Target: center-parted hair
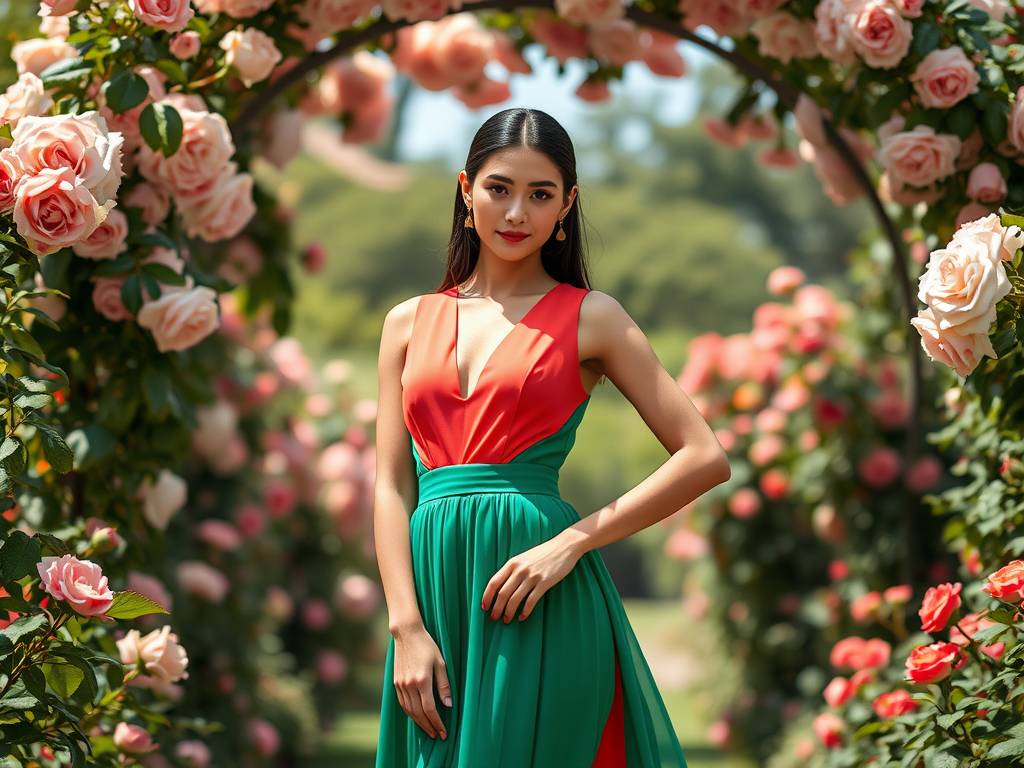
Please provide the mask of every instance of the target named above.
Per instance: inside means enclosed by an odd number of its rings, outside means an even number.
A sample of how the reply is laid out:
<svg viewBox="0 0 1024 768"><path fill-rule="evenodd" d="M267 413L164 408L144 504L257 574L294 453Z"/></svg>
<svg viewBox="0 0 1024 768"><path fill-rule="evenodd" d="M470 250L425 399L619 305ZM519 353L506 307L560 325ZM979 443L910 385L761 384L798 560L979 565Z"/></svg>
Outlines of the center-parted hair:
<svg viewBox="0 0 1024 768"><path fill-rule="evenodd" d="M565 197L577 182L576 155L571 139L560 123L543 111L527 108L511 108L496 113L481 125L472 141L465 166L468 182L473 185L479 171L494 152L512 147L528 147L542 152L560 171ZM557 223L541 248L541 261L546 272L554 279L582 288L591 288L578 189L576 198L561 223L566 236L562 241L556 240ZM460 185L457 181L453 221L445 278L438 291L443 291L461 283L472 273L479 257L480 239L476 229L463 226L468 212Z"/></svg>

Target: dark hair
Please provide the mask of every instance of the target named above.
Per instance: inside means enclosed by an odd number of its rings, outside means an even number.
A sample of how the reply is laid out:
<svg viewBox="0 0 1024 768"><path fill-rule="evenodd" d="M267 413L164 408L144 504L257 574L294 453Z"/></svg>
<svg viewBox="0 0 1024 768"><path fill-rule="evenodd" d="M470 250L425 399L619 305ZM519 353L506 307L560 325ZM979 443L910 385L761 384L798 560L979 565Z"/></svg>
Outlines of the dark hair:
<svg viewBox="0 0 1024 768"><path fill-rule="evenodd" d="M577 182L576 159L574 148L568 133L553 117L543 111L527 108L510 108L494 114L477 130L470 147L465 167L468 180L472 186L480 169L494 152L511 147L529 147L540 151L554 163L561 175L566 196ZM582 214L580 214L579 191L562 223L566 238L561 241L556 240L557 226L541 248L541 260L545 271L554 279L582 288L590 288ZM457 183L452 231L448 249L448 258L444 280L438 291L444 291L464 281L474 270L479 257L480 241L476 229L463 226L468 212L462 193L461 184Z"/></svg>

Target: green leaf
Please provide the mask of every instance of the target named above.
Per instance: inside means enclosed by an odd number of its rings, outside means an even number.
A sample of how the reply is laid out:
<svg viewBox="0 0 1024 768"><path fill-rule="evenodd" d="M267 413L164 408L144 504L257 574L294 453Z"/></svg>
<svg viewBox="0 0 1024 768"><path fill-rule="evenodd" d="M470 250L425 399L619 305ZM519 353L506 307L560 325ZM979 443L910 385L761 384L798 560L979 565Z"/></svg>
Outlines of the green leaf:
<svg viewBox="0 0 1024 768"><path fill-rule="evenodd" d="M997 101L990 101L982 114L981 131L983 138L994 146L998 146L1006 137L1008 121L1008 105Z"/></svg>
<svg viewBox="0 0 1024 768"><path fill-rule="evenodd" d="M142 372L142 385L146 400L153 415L158 416L165 410L170 403L171 395L171 383L167 376L152 366L146 366Z"/></svg>
<svg viewBox="0 0 1024 768"><path fill-rule="evenodd" d="M73 469L74 463L74 453L61 436L55 431L46 427L40 427L40 435L45 459L58 473L65 474Z"/></svg>
<svg viewBox="0 0 1024 768"><path fill-rule="evenodd" d="M52 397L48 394L29 393L18 395L14 401L15 405L25 411L38 410L46 407L50 405L52 401Z"/></svg>
<svg viewBox="0 0 1024 768"><path fill-rule="evenodd" d="M143 103L149 94L149 86L142 76L131 70L122 70L117 72L101 87L109 108L116 114L121 114Z"/></svg>
<svg viewBox="0 0 1024 768"><path fill-rule="evenodd" d="M920 23L914 28L913 49L916 54L923 57L937 48L942 39L942 31L938 24L929 20Z"/></svg>
<svg viewBox="0 0 1024 768"><path fill-rule="evenodd" d="M177 252L177 247L174 241L165 231L159 229L155 229L151 232L147 232L136 239L141 245L149 247L162 247Z"/></svg>
<svg viewBox="0 0 1024 768"><path fill-rule="evenodd" d="M151 275L145 271L143 271L141 278L145 291L149 298L154 301L160 298L162 294L162 289L160 283Z"/></svg>
<svg viewBox="0 0 1024 768"><path fill-rule="evenodd" d="M65 442L74 454L74 468L81 470L92 466L110 455L116 446L116 440L112 433L100 425L96 424L89 424L68 434Z"/></svg>
<svg viewBox="0 0 1024 768"><path fill-rule="evenodd" d="M164 264L156 263L148 263L143 265L142 270L145 275L149 275L153 278L164 284L178 286L186 284L185 276L181 274Z"/></svg>
<svg viewBox="0 0 1024 768"><path fill-rule="evenodd" d="M45 89L64 83L77 82L92 72L93 64L80 57L61 59L46 67L39 75Z"/></svg>
<svg viewBox="0 0 1024 768"><path fill-rule="evenodd" d="M1024 756L1024 740L1019 738L997 743L989 749L987 757L991 758L1012 757Z"/></svg>
<svg viewBox="0 0 1024 768"><path fill-rule="evenodd" d="M17 644L24 637L31 636L44 627L48 627L49 621L45 614L40 614L20 617L3 630L0 630L12 643Z"/></svg>
<svg viewBox="0 0 1024 768"><path fill-rule="evenodd" d="M20 307L21 311L32 315L38 319L43 324L55 330L59 331L60 329L59 325L46 313L34 307Z"/></svg>
<svg viewBox="0 0 1024 768"><path fill-rule="evenodd" d="M936 719L937 724L942 728L947 729L951 728L956 723L960 721L967 713L964 709L950 714L939 715Z"/></svg>
<svg viewBox="0 0 1024 768"><path fill-rule="evenodd" d="M38 532L34 535L40 541L41 545L44 545L59 556L72 553L66 542L56 536L46 533Z"/></svg>
<svg viewBox="0 0 1024 768"><path fill-rule="evenodd" d="M31 574L37 575L36 565L40 562L41 555L39 541L20 530L15 530L0 549L0 576L5 583L19 580Z"/></svg>
<svg viewBox="0 0 1024 768"><path fill-rule="evenodd" d="M19 678L11 686L0 700L0 709L7 708L18 710L30 709L36 706L40 703L38 699L27 691L23 678Z"/></svg>
<svg viewBox="0 0 1024 768"><path fill-rule="evenodd" d="M977 110L968 99L960 102L950 109L946 117L946 125L948 130L963 140L973 132L977 125Z"/></svg>
<svg viewBox="0 0 1024 768"><path fill-rule="evenodd" d="M137 314L143 303L140 278L137 272L128 276L121 288L121 298L127 310L133 314Z"/></svg>
<svg viewBox="0 0 1024 768"><path fill-rule="evenodd" d="M93 276L104 277L112 277L121 275L132 270L135 266L135 260L127 256L118 256L115 260L104 261L97 265L93 271Z"/></svg>
<svg viewBox="0 0 1024 768"><path fill-rule="evenodd" d="M138 593L126 590L115 593L112 605L105 615L111 618L120 619L132 619L144 615L156 613L169 613L163 607L146 597Z"/></svg>
<svg viewBox="0 0 1024 768"><path fill-rule="evenodd" d="M992 336L992 342L993 348L998 357L1003 357L1015 348L1017 344L1016 333L1016 328L1012 327L1001 330Z"/></svg>
<svg viewBox="0 0 1024 768"><path fill-rule="evenodd" d="M45 358L45 355L38 343L24 328L12 323L4 327L4 334L6 337L6 344L20 351L25 352L41 359Z"/></svg>
<svg viewBox="0 0 1024 768"><path fill-rule="evenodd" d="M188 77L185 73L182 67L177 61L167 58L158 58L153 62L153 66L168 77L174 83L180 85L186 85L188 81Z"/></svg>
<svg viewBox="0 0 1024 768"><path fill-rule="evenodd" d="M76 667L66 664L58 664L44 663L41 668L47 683L56 694L63 699L67 699L71 697L85 678L84 673Z"/></svg>
<svg viewBox="0 0 1024 768"><path fill-rule="evenodd" d="M153 151L162 153L166 158L176 153L181 143L183 132L183 124L180 115L174 107L168 104L154 102L147 105L140 114L139 123L140 132L147 143Z"/></svg>

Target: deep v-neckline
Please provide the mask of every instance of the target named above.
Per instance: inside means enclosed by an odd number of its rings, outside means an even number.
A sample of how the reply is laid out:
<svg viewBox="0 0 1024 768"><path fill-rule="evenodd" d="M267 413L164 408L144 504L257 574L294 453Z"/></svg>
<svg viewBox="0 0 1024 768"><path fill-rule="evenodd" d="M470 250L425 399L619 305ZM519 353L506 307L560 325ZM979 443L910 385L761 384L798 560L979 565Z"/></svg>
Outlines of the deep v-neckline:
<svg viewBox="0 0 1024 768"><path fill-rule="evenodd" d="M492 350L484 362L472 391L467 395L463 395L458 359L459 302L458 285L446 291L453 299L454 311L454 326L452 359L454 364L455 389L459 402L467 404L479 390L481 382L490 367L492 360L513 333L558 289L568 283L558 283L543 295L523 316L519 321L515 323Z"/></svg>

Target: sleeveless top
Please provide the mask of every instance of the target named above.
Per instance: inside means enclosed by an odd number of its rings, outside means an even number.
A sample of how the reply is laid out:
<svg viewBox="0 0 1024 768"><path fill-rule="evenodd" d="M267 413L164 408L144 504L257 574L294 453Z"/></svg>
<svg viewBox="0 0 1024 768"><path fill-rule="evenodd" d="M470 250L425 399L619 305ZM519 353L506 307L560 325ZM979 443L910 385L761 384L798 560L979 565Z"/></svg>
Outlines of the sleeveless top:
<svg viewBox="0 0 1024 768"><path fill-rule="evenodd" d="M462 397L456 360L457 320L457 288L423 295L418 302L401 379L403 387L403 416L420 460L427 470L454 464L510 462L525 449L560 430L588 397L579 374L578 347L578 320L581 301L589 289L561 282L545 294L505 336L486 361L473 390L466 398Z"/></svg>

